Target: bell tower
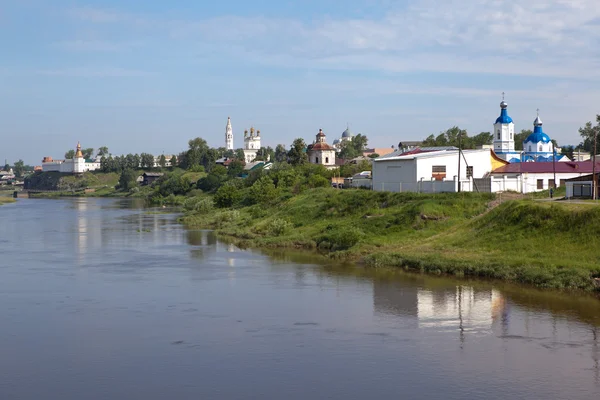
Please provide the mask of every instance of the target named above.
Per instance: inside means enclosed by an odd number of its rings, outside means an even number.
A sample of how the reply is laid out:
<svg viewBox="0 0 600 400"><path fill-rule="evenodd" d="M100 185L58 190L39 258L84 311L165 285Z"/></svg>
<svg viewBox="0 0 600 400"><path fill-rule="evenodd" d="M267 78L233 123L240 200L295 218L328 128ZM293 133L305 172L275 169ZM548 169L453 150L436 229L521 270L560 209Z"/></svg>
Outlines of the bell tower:
<svg viewBox="0 0 600 400"><path fill-rule="evenodd" d="M493 149L496 154L502 158L507 159L508 155L515 152L514 139L514 124L512 118L508 115L507 110L508 105L504 99L504 91L502 94L502 100L500 104L501 112L500 116L495 120L493 135Z"/></svg>
<svg viewBox="0 0 600 400"><path fill-rule="evenodd" d="M234 150L233 138L233 134L232 129L230 117L228 117L226 128L225 138L226 142L226 146L225 146L227 150Z"/></svg>

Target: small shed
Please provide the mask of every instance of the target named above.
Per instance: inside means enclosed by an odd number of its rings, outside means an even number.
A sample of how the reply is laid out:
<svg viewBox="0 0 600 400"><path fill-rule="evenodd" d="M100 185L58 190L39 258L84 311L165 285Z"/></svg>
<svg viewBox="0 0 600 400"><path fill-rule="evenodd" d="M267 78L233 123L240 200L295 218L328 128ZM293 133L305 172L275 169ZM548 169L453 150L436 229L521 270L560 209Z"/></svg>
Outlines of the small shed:
<svg viewBox="0 0 600 400"><path fill-rule="evenodd" d="M145 185L149 185L151 184L164 175L163 173L150 172L146 172L141 176L143 177L142 184Z"/></svg>
<svg viewBox="0 0 600 400"><path fill-rule="evenodd" d="M592 174L589 174L565 180L566 194L566 199L577 198L592 198L592 191L593 181ZM598 192L600 173L596 173L596 186Z"/></svg>

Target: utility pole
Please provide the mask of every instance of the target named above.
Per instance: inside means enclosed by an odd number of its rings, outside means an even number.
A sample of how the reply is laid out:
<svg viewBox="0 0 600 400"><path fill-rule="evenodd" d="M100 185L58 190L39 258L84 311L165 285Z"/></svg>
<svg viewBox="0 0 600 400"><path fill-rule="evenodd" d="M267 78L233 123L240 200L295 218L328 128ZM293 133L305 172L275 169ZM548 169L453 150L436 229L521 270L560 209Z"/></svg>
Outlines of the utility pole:
<svg viewBox="0 0 600 400"><path fill-rule="evenodd" d="M553 188L554 189L556 189L557 185L556 180L556 170L555 166L556 152L554 142L552 142L553 154L553 170L554 178L553 183L554 181Z"/></svg>
<svg viewBox="0 0 600 400"><path fill-rule="evenodd" d="M461 180L460 176L461 168L461 133L459 130L458 137L458 192L461 192Z"/></svg>
<svg viewBox="0 0 600 400"><path fill-rule="evenodd" d="M596 178L596 174L595 170L596 164L596 154L597 136L598 134L597 129L593 129L594 137L594 149L592 161L593 162L592 169L592 182L593 180L592 189L592 199L596 201L596 189L597 185Z"/></svg>

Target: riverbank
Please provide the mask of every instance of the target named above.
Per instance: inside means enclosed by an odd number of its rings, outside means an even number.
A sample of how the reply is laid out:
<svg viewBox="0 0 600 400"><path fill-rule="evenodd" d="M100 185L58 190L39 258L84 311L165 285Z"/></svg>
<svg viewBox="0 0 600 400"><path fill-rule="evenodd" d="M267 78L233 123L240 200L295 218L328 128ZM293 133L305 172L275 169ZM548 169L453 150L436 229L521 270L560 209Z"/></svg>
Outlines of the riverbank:
<svg viewBox="0 0 600 400"><path fill-rule="evenodd" d="M596 250L600 235L600 208L590 205L572 205L561 202L542 203L530 200L511 200L498 205L493 195L469 193L449 194L384 193L360 190L339 190L328 188L318 188L305 191L298 195L289 194L276 200L247 206L239 205L234 208L214 208L212 197L203 196L188 200L185 205L189 210L180 220L189 227L215 230L220 237L228 239L243 247L272 248L295 248L313 250L328 258L362 263L371 267L396 267L429 273L490 278L523 283L545 288L597 290L594 278L600 277L600 256Z"/></svg>
<svg viewBox="0 0 600 400"><path fill-rule="evenodd" d="M15 202L15 199L7 196L4 196L0 195L0 205L4 204L9 203Z"/></svg>

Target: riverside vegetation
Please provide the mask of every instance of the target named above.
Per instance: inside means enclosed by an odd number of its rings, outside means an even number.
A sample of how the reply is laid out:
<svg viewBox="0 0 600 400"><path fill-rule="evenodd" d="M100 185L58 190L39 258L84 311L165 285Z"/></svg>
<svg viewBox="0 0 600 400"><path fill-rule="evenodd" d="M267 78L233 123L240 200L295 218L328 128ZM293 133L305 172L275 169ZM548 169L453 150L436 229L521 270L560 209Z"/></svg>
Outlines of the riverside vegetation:
<svg viewBox="0 0 600 400"><path fill-rule="evenodd" d="M595 279L600 276L600 257L596 251L600 230L600 208L593 205L578 204L544 203L531 200L515 200L498 203L493 194L461 193L428 194L375 192L366 190L342 190L330 188L327 179L329 171L313 166L292 167L280 166L267 173L257 173L245 179L214 181L212 187L206 184L213 179L210 175L197 182L205 191L184 201L186 212L180 220L189 227L215 230L221 238L228 238L243 247L314 249L329 258L363 263L370 267L395 267L437 274L449 274L457 276L476 276L524 283L546 288L596 290Z"/></svg>

